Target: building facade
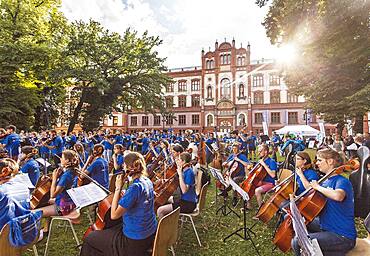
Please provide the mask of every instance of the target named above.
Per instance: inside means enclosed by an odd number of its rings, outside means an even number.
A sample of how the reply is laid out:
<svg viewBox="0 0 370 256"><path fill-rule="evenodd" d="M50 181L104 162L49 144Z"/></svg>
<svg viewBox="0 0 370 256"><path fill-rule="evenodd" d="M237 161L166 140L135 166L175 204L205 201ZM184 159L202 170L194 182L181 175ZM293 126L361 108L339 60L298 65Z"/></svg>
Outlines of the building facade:
<svg viewBox="0 0 370 256"><path fill-rule="evenodd" d="M105 119L103 124L105 128L129 130L160 129L172 129L176 131L190 129L197 131L213 131L215 126L219 131L226 132L245 127L249 130L259 133L263 132L263 126L268 129L269 133L286 125L303 124L308 124L315 128L319 128L317 117L304 108L304 97L290 94L275 63L270 60L251 61L250 57L251 53L250 44L245 48L235 46L235 39L231 43L225 41L219 45L217 40L213 51L201 51L201 67L189 67L169 70L168 75L173 79L173 83L166 85L163 92L166 100L166 108L172 115L163 116L137 112L125 113L115 113ZM335 126L325 123L325 128L331 135L335 130Z"/></svg>

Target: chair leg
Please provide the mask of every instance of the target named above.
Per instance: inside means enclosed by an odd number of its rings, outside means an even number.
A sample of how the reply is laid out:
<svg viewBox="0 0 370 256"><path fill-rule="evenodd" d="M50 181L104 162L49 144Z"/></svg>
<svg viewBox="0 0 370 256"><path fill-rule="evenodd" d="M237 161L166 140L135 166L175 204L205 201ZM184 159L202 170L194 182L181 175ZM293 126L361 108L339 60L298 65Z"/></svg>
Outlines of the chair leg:
<svg viewBox="0 0 370 256"><path fill-rule="evenodd" d="M191 216L189 216L194 230L196 236L200 247L202 246L201 243L200 239L197 232L193 219Z"/></svg>
<svg viewBox="0 0 370 256"><path fill-rule="evenodd" d="M34 256L38 256L38 253L36 245L33 245L33 248Z"/></svg>
<svg viewBox="0 0 370 256"><path fill-rule="evenodd" d="M175 256L175 253L174 248L175 247L171 246L170 249L172 253L172 256Z"/></svg>
<svg viewBox="0 0 370 256"><path fill-rule="evenodd" d="M52 217L51 222L49 227L49 231L46 243L45 248L44 256L47 256L48 248L49 243L51 234L52 233L52 229L54 220Z"/></svg>
<svg viewBox="0 0 370 256"><path fill-rule="evenodd" d="M73 233L73 235L77 245L79 245L79 241L76 233L72 223L71 220L68 220L69 223L72 231Z"/></svg>

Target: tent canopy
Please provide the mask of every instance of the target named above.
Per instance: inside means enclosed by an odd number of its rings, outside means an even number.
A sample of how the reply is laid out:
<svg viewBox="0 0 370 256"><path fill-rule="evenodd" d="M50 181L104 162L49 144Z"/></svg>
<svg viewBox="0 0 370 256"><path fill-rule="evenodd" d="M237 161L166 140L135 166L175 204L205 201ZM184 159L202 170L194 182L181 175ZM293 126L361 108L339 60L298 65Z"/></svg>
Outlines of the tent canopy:
<svg viewBox="0 0 370 256"><path fill-rule="evenodd" d="M283 134L293 134L303 136L315 136L319 134L320 132L319 130L315 129L310 126L306 125L289 125L280 129L273 131L280 135Z"/></svg>

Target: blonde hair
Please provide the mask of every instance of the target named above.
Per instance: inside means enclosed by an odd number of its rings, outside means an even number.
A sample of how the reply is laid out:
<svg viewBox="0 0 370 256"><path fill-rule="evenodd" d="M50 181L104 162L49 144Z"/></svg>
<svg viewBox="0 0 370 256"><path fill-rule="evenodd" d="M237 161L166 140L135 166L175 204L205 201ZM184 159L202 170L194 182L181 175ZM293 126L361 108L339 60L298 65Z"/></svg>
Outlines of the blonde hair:
<svg viewBox="0 0 370 256"><path fill-rule="evenodd" d="M145 159L144 158L140 153L136 152L130 152L126 154L124 158L124 162L131 172L136 173L141 173L141 175L147 176Z"/></svg>
<svg viewBox="0 0 370 256"><path fill-rule="evenodd" d="M320 157L326 160L329 159L333 159L334 161L334 167L338 167L342 165L343 165L344 161L343 157L336 151L330 148L324 148L326 149L322 149L317 152L317 157Z"/></svg>
<svg viewBox="0 0 370 256"><path fill-rule="evenodd" d="M79 157L76 151L70 150L68 149L63 151L62 154L67 162L65 167L68 168L78 168L79 166Z"/></svg>

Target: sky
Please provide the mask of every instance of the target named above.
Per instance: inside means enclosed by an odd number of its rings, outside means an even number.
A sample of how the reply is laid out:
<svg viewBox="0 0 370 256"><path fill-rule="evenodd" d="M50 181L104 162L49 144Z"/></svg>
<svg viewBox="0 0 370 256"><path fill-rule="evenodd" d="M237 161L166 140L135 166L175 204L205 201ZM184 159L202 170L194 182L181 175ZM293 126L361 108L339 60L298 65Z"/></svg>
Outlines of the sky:
<svg viewBox="0 0 370 256"><path fill-rule="evenodd" d="M158 35L164 42L158 49L160 57L167 57L165 64L170 68L201 66L201 50L213 51L216 39L219 43L226 41L230 42L235 37L236 47L246 47L249 41L251 48L251 59L255 60L263 58L268 59L275 58L278 51L276 47L271 45L265 33L265 29L262 24L265 16L268 11L268 7L258 8L254 0L136 0L62 0L62 10L69 21L80 20L87 21L91 18L99 22L108 29L122 34L129 27L141 33L147 30L150 35Z"/></svg>

